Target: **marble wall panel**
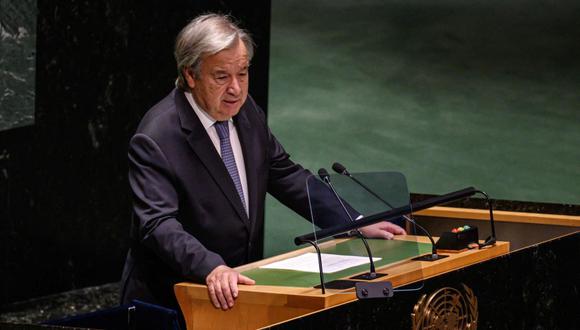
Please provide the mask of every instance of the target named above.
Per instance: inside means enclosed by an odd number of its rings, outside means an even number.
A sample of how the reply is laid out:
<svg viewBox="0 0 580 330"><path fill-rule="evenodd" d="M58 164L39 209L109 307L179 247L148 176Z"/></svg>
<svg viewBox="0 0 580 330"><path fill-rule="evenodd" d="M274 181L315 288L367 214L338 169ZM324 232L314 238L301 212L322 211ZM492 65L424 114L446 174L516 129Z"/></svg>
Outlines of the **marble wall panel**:
<svg viewBox="0 0 580 330"><path fill-rule="evenodd" d="M35 72L36 12L36 0L0 0L0 130L32 124L34 120Z"/></svg>

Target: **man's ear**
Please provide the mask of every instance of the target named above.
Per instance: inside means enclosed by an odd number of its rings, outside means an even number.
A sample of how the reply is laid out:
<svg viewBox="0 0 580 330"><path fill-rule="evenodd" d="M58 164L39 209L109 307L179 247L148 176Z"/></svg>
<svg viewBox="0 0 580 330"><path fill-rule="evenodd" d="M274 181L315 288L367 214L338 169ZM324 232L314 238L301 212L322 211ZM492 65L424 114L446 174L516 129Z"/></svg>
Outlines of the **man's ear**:
<svg viewBox="0 0 580 330"><path fill-rule="evenodd" d="M193 69L189 68L184 68L183 71L183 76L184 76L188 86L191 89L193 89L195 85L195 78L194 74Z"/></svg>

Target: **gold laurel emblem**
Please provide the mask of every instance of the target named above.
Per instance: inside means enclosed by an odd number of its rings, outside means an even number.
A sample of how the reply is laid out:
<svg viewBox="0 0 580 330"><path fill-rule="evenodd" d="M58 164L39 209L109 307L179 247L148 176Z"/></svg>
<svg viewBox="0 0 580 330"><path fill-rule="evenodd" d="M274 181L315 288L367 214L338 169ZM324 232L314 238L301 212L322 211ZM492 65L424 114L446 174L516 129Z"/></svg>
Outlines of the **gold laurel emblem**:
<svg viewBox="0 0 580 330"><path fill-rule="evenodd" d="M463 290L459 290L451 287L447 287L440 289L433 293L428 297L425 293L415 305L411 314L412 320L412 329L417 330L452 329L477 329L478 307L477 299L471 289L462 283Z"/></svg>

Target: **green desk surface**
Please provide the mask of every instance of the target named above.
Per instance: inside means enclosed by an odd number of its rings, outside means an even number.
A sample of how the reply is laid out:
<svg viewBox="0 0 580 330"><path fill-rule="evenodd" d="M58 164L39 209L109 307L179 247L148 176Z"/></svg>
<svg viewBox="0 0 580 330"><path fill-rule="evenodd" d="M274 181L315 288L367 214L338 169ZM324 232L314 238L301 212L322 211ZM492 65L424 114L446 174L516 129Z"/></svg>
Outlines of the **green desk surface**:
<svg viewBox="0 0 580 330"><path fill-rule="evenodd" d="M375 262L375 266L379 268L385 265L404 260L431 251L431 244L421 243L412 241L369 239L368 242L374 257L379 257L383 259ZM303 272L298 271L254 268L241 273L255 280L257 285L269 285L295 287L311 287L320 284L320 278L318 273ZM363 243L358 238L320 249L322 253L358 256L367 256ZM353 267L334 273L324 273L325 282L326 282L351 276L358 273L368 271L369 265L365 264L359 266Z"/></svg>

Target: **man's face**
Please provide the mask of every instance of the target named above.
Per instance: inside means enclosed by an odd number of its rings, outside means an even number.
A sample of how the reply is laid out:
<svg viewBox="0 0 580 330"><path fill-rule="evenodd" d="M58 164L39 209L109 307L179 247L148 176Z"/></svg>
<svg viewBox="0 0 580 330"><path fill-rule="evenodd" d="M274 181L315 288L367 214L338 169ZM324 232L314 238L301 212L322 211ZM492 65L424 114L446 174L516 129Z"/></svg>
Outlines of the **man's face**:
<svg viewBox="0 0 580 330"><path fill-rule="evenodd" d="M219 52L213 55L207 56L202 59L201 68L199 76L195 76L192 69L186 69L185 75L188 85L197 104L211 116L216 120L221 121L227 120L236 115L247 98L248 90L248 82L249 78L248 73L249 61L246 47L242 41L238 40L237 44L233 47Z"/></svg>

